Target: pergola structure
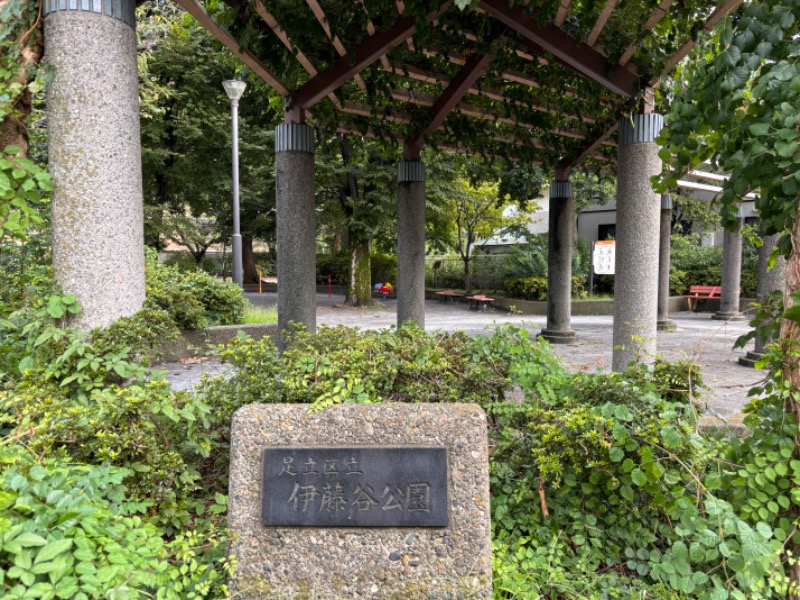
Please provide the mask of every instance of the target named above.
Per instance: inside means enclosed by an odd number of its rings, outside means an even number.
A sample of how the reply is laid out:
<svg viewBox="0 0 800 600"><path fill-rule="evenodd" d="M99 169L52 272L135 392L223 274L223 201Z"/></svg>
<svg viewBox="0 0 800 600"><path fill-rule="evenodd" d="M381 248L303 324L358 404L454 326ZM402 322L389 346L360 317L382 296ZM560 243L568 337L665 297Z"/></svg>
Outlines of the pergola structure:
<svg viewBox="0 0 800 600"><path fill-rule="evenodd" d="M616 162L618 181L617 295L614 344L628 347L633 336L644 340L644 352L655 350L660 198L652 191L649 178L662 170L654 141L664 121L654 110L658 84L694 46L696 37L734 10L742 0L581 1L577 0L476 0L463 11L451 0L225 0L227 28L208 13L200 0L176 1L286 100L285 123L276 128L279 317L281 329L294 320L315 328L315 280L314 127L394 141L404 149L398 168L398 322L412 320L424 325L425 169L419 154L424 146L505 157L509 160L540 163L555 174L551 187L549 297L546 339L568 343L576 337L570 328L571 234L576 212L569 172L586 162L611 170ZM133 0L43 0L47 59L57 68L48 96L51 171L56 185L54 223L56 277L65 289L76 292L90 325L101 324L139 308L144 288L141 264L141 187L136 82ZM118 240L99 255L88 247L99 239L92 229L98 222L113 224L109 238ZM90 262L105 261L104 282L118 284L104 291ZM615 352L614 368L624 368L633 356L633 350ZM66 248L65 237L89 240L76 251ZM105 69L100 91L94 75L99 64ZM120 284L130 301L118 303ZM122 268L127 281L113 280Z"/></svg>

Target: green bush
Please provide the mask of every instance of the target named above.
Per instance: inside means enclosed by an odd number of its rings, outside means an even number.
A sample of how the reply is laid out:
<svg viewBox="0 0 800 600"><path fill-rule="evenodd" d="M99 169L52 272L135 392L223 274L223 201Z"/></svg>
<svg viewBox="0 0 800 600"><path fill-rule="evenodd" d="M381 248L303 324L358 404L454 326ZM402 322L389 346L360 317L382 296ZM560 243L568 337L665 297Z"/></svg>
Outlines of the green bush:
<svg viewBox="0 0 800 600"><path fill-rule="evenodd" d="M209 527L199 535L188 531L167 543L153 525L138 515L140 503L129 500L123 482L128 474L126 470L108 466L81 465L59 458L38 459L30 451L19 446L0 446L0 463L3 467L0 477L0 572L0 594L4 599L21 598L152 598L157 593L159 598L216 598L225 595L225 579L232 565L225 557L227 536L216 527Z"/></svg>
<svg viewBox="0 0 800 600"><path fill-rule="evenodd" d="M48 459L38 464L29 452L18 446L0 449L0 460L4 467L0 482L0 544L0 587L3 598L71 598L146 597L145 590L155 588L164 545L151 526L135 515L135 508L125 505L125 489L120 485L126 471L104 466L73 465L62 459Z"/></svg>
<svg viewBox="0 0 800 600"><path fill-rule="evenodd" d="M316 274L318 282L327 282L330 275L333 283L339 285L345 285L349 279L350 258L348 254L344 253L336 254L317 254L316 259Z"/></svg>
<svg viewBox="0 0 800 600"><path fill-rule="evenodd" d="M329 274L332 278L332 283L339 285L346 285L349 280L350 257L346 252L336 254L318 254L316 266L317 280L323 283L327 283ZM371 279L372 283L383 282L397 283L397 256L377 253L371 255L370 261L371 265Z"/></svg>
<svg viewBox="0 0 800 600"><path fill-rule="evenodd" d="M219 281L200 271L183 271L171 266L158 264L154 251L148 251L146 266L146 285L147 305L165 310L180 329L203 329L209 326L242 323L245 304L241 289L236 285Z"/></svg>
<svg viewBox="0 0 800 600"><path fill-rule="evenodd" d="M165 381L156 381L125 387L109 386L84 398L60 395L58 388L30 383L21 386L14 392L0 392L0 411L16 414L15 430L26 432L26 442L33 451L45 456L64 456L75 462L90 464L109 464L126 468L125 483L133 497L141 498L153 523L166 533L178 531L199 515L204 515L213 501L213 492L224 493L227 464L227 430L232 414L217 406L209 406L189 392L173 392Z"/></svg>
<svg viewBox="0 0 800 600"><path fill-rule="evenodd" d="M636 368L624 374L569 374L552 372L545 381L540 376L517 381L527 398L522 404L498 403L488 409L497 425L496 451L492 460L492 502L495 551L505 562L496 572L500 596L617 597L622 593L658 592L658 598L779 598L786 588L775 583L773 560L781 545L766 522L753 525L742 518L741 504L735 505L718 496L720 471L727 468L716 458L730 440L705 438L696 431L696 411L688 402L689 364L647 372ZM674 388L677 379L684 380L672 400L659 389Z"/></svg>
<svg viewBox="0 0 800 600"><path fill-rule="evenodd" d="M198 265L193 255L188 252L170 252L165 264L176 268L182 272L191 272L200 270L211 275L217 274L220 270L220 265L213 257L205 256L203 260L202 265Z"/></svg>
<svg viewBox="0 0 800 600"><path fill-rule="evenodd" d="M383 254L373 254L371 257L371 281L374 283L383 282L390 282L396 285L397 279L397 258L395 255Z"/></svg>
<svg viewBox="0 0 800 600"><path fill-rule="evenodd" d="M472 357L480 344L463 334L428 334L410 324L397 331L363 331L342 327L321 327L314 336L299 328L292 333L285 351L279 356L275 346L267 337L260 340L236 339L221 351L221 359L238 367L232 377L219 376L207 382L200 393L207 403L216 405L225 404L232 410L242 405L255 402L278 403L310 403L319 408L338 402L374 402L381 401L428 402L481 401L503 394L506 367L498 362L474 361Z"/></svg>
<svg viewBox="0 0 800 600"><path fill-rule="evenodd" d="M547 277L528 277L508 280L504 282L504 289L505 293L512 297L528 300L547 300L548 284ZM584 278L580 276L572 276L572 294L574 298L583 295Z"/></svg>

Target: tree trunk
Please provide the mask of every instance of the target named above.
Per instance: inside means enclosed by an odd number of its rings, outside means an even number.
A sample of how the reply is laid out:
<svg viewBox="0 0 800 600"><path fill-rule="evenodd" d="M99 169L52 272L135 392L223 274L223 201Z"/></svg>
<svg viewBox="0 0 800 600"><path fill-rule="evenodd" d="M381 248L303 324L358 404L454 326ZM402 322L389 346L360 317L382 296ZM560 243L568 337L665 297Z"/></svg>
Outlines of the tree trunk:
<svg viewBox="0 0 800 600"><path fill-rule="evenodd" d="M465 291L470 292L472 286L470 266L471 261L471 257L468 252L462 256L464 265L464 283Z"/></svg>
<svg viewBox="0 0 800 600"><path fill-rule="evenodd" d="M253 237L242 236L242 253L243 275L243 283L259 283L259 275L255 263L253 248Z"/></svg>
<svg viewBox="0 0 800 600"><path fill-rule="evenodd" d="M335 255L342 251L342 244L343 232L341 227L337 227L334 232L331 241L330 245L331 249L331 254Z"/></svg>
<svg viewBox="0 0 800 600"><path fill-rule="evenodd" d="M18 83L24 85L24 90L13 106L13 113L0 121L0 151L10 145L15 145L22 149L22 155L27 157L29 144L27 127L26 122L32 110L32 95L27 85L32 79L36 68L42 58L44 48L40 23L31 22L26 24L19 24L14 27L22 33L10 35L12 40L18 35L27 35L18 42L22 45L20 58L17 62L18 70L16 74L7 84ZM0 0L0 13L6 8L10 0Z"/></svg>
<svg viewBox="0 0 800 600"><path fill-rule="evenodd" d="M781 345L785 354L785 361L783 377L790 382L790 389L795 390L786 401L786 409L795 416L796 422L800 423L800 348L798 344L800 337L800 326L797 322L787 319L783 319L781 325ZM785 310L795 304L791 294L800 291L800 199L798 205L798 212L795 216L792 234L792 251L786 266L785 297ZM800 554L800 546L792 543L795 562L789 568L790 589L789 596L790 600L800 600L800 565L795 560ZM800 435L795 440L795 457L800 459Z"/></svg>
<svg viewBox="0 0 800 600"><path fill-rule="evenodd" d="M207 249L204 245L203 247L195 249L189 247L189 250L193 257L195 261L197 267L202 270Z"/></svg>
<svg viewBox="0 0 800 600"><path fill-rule="evenodd" d="M351 240L350 257L350 270L346 295L345 304L349 306L370 306L374 304L371 295L372 286L371 279L371 263L370 254L371 244L369 240L364 240L357 242Z"/></svg>

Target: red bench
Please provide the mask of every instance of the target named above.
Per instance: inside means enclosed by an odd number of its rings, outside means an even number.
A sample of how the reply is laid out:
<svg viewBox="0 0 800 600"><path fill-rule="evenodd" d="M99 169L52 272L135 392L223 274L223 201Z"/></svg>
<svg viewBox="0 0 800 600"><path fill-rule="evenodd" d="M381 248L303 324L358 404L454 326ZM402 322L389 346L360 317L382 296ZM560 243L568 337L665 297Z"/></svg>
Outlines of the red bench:
<svg viewBox="0 0 800 600"><path fill-rule="evenodd" d="M436 293L437 299L441 302L449 302L447 301L455 302L463 298L464 294L456 292L450 291L441 291Z"/></svg>
<svg viewBox="0 0 800 600"><path fill-rule="evenodd" d="M469 302L469 308L477 310L485 311L487 307L491 305L495 300L495 299L488 297L484 295L474 295L466 297Z"/></svg>
<svg viewBox="0 0 800 600"><path fill-rule="evenodd" d="M682 297L687 298L690 311L694 311L697 306L697 301L700 299L709 299L720 298L721 294L721 286L695 285L690 286L690 293Z"/></svg>

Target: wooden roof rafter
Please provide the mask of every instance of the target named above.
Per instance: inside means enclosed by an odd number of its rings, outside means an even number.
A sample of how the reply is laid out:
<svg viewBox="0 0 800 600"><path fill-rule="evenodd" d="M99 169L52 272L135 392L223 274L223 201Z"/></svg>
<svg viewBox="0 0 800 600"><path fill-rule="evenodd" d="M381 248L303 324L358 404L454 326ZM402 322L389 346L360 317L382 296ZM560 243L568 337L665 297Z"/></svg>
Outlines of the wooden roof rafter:
<svg viewBox="0 0 800 600"><path fill-rule="evenodd" d="M475 11L449 10L452 0L388 0L342 4L327 0L222 0L235 12L230 33L207 15L200 0L179 0L180 4L284 97L288 97L287 122L301 122L310 108L327 96L334 104L323 103L313 112L320 127L335 127L338 120L379 125L381 131L391 131L390 139L452 143L460 136L477 148L483 145L490 153L497 133L520 139L519 153L534 157L549 145L547 163L568 165L609 155L619 115L626 114L657 74L676 65L694 45L689 30L698 11L708 15L706 30L743 0L723 0L714 8L711 0L696 0L690 5L669 0L656 0L650 7L611 0L587 2L558 1L538 9L526 0L478 0ZM470 64L478 60L474 50L497 57L471 82L463 80ZM287 77L310 79L293 90L269 71L278 64ZM679 48L669 59L664 53L637 52L637 47L649 48L655 43ZM666 16L679 37L666 43L667 29L655 26ZM237 32L248 32L252 50L241 48ZM286 69L285 47L296 64ZM309 26L312 13L320 27Z"/></svg>
<svg viewBox="0 0 800 600"><path fill-rule="evenodd" d="M291 94L289 110L286 117L291 121L302 122L304 112L328 93L348 81L376 60L387 51L411 37L416 29L416 18L409 16L400 16L390 28L367 38L348 54L307 82ZM440 4L439 9L428 16L431 21L448 8L453 0L443 0Z"/></svg>
<svg viewBox="0 0 800 600"><path fill-rule="evenodd" d="M562 26L568 14L571 4L571 0L561 0L554 22L555 26L558 27Z"/></svg>
<svg viewBox="0 0 800 600"><path fill-rule="evenodd" d="M296 59L311 77L316 77L319 73L310 60L300 48L293 44L288 35L280 26L278 22L275 18L265 7L262 0L255 1L255 11L264 21L267 25L289 51L294 55ZM332 91L327 95L338 109L341 105L340 101Z"/></svg>
<svg viewBox="0 0 800 600"><path fill-rule="evenodd" d="M257 75L271 87L277 91L281 96L286 97L290 95L289 89L249 50L242 50L239 41L213 18L208 13L198 0L177 0L178 4L192 16L203 27L208 31L229 50L238 57Z"/></svg>
<svg viewBox="0 0 800 600"><path fill-rule="evenodd" d="M340 57L346 56L347 52L338 35L333 35L322 8L317 0L306 0L307 4L313 13L326 35L333 45ZM360 90L365 92L366 86L360 74L356 74L354 78Z"/></svg>
<svg viewBox="0 0 800 600"><path fill-rule="evenodd" d="M550 26L540 27L533 18L527 15L523 7L519 5L512 7L504 0L480 0L480 8L518 33L527 44L535 50L542 50L554 56L556 60L619 95L629 98L635 97L639 90L639 77L624 67L611 65L603 55L590 48L583 46L558 28Z"/></svg>
<svg viewBox="0 0 800 600"><path fill-rule="evenodd" d="M669 8L675 0L663 0L640 30L640 34L651 31L666 14ZM628 46L621 56L618 63L624 67L631 59L639 42L638 36Z"/></svg>
<svg viewBox="0 0 800 600"><path fill-rule="evenodd" d="M494 57L489 55L471 57L458 74L452 80L444 92L434 103L430 110L430 120L424 130L417 131L404 145L404 151L407 160L417 159L425 138L431 136L441 125L448 114L452 111L482 74Z"/></svg>
<svg viewBox="0 0 800 600"><path fill-rule="evenodd" d="M601 33L618 2L618 0L607 0L594 26L586 40L586 44L590 47L594 47Z"/></svg>

